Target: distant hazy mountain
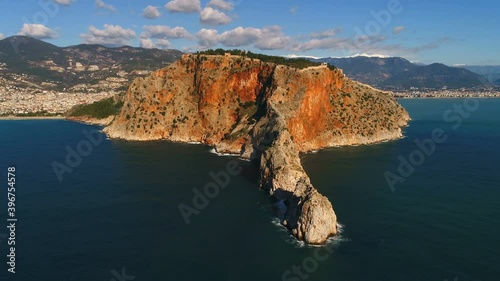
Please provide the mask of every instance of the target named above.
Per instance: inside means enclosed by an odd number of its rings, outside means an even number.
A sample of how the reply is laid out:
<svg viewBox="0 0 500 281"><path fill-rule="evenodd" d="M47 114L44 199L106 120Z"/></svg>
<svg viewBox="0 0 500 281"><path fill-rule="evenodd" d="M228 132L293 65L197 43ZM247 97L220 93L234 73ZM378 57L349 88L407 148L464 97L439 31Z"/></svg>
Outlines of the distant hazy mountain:
<svg viewBox="0 0 500 281"><path fill-rule="evenodd" d="M15 78L15 74L26 75L25 79L37 86L44 82L52 84L59 88L67 88L79 84L94 84L112 77L118 77L130 80L146 72L161 68L170 63L179 59L183 52L176 50L165 50L136 48L127 46L115 48L111 48L99 45L81 45L66 47L59 47L30 37L20 36L13 36L0 41L0 74L5 78L11 78L12 82L21 80Z"/></svg>
<svg viewBox="0 0 500 281"><path fill-rule="evenodd" d="M404 58L394 57L387 58L369 57L361 57L341 58L327 58L315 59L315 61L326 62L341 68L348 77L378 87L388 89L407 89L412 87L423 88L441 88L445 87L452 88L469 88L486 86L490 84L484 77L480 75L463 68L450 67L443 64L420 65L412 63Z"/></svg>
<svg viewBox="0 0 500 281"><path fill-rule="evenodd" d="M405 59L401 58L387 58L367 57L363 57L344 58L325 58L317 59L317 61L326 62L342 69L347 76L361 82L376 86L381 86L385 84L383 82L397 74L410 71L417 67L417 66Z"/></svg>
<svg viewBox="0 0 500 281"><path fill-rule="evenodd" d="M450 67L439 63L435 63L427 66L420 66L408 72L398 73L385 81L385 86L393 86L405 88L415 87L422 88L441 88L445 87L452 88L467 88L487 86L489 83L485 78L480 75L465 69L461 68Z"/></svg>
<svg viewBox="0 0 500 281"><path fill-rule="evenodd" d="M483 76L490 82L495 83L499 86L498 80L500 80L500 65L496 65L496 66L492 65L488 66L471 66L467 65L462 67Z"/></svg>

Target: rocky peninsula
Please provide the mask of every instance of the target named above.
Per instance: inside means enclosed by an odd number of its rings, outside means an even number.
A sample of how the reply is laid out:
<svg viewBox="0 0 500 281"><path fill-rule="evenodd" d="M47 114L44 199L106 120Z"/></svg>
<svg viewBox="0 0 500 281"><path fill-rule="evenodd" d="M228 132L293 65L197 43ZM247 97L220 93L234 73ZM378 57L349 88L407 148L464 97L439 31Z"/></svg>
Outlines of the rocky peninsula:
<svg viewBox="0 0 500 281"><path fill-rule="evenodd" d="M325 65L300 69L241 56L186 54L179 61L153 73L149 77L136 79L130 86L124 98L121 111L104 131L109 137L137 141L166 140L176 142L198 142L214 146L217 152L233 154L256 162L260 167L259 185L272 196L283 202L287 209L282 222L296 238L311 244L323 244L331 236L337 234L337 219L330 201L314 188L301 164L300 153L336 146L368 144L395 139L402 137L401 127L405 126L410 119L407 113L397 102L391 93L380 91L347 78L340 69L330 69Z"/></svg>

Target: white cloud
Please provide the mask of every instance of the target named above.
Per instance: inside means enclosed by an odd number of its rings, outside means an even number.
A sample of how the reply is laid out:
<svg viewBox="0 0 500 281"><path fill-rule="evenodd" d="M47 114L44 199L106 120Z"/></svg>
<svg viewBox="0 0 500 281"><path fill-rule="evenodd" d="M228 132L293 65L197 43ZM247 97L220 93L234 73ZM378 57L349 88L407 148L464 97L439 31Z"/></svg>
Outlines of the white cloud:
<svg viewBox="0 0 500 281"><path fill-rule="evenodd" d="M224 0L211 0L208 4L208 6L215 7L224 10L231 10L234 8L234 4L230 2L228 2Z"/></svg>
<svg viewBox="0 0 500 281"><path fill-rule="evenodd" d="M181 27L173 27L157 25L147 25L143 27L144 32L141 35L141 46L145 48L160 48L162 49L171 47L171 42L167 39L179 39L183 38L190 39L194 39L194 36L189 33L185 28ZM152 40L155 39L155 41Z"/></svg>
<svg viewBox="0 0 500 281"><path fill-rule="evenodd" d="M197 13L201 11L201 5L200 0L170 0L165 6L165 8L171 12L188 13Z"/></svg>
<svg viewBox="0 0 500 281"><path fill-rule="evenodd" d="M320 32L316 32L311 34L310 37L314 39L321 39L330 37L334 37L339 33L341 32L341 29L337 28L335 29L331 29Z"/></svg>
<svg viewBox="0 0 500 281"><path fill-rule="evenodd" d="M89 44L117 45L129 45L131 39L135 39L137 36L135 32L130 29L126 29L118 25L111 25L105 24L102 30L97 28L91 25L87 34L82 34L80 35L84 43Z"/></svg>
<svg viewBox="0 0 500 281"><path fill-rule="evenodd" d="M293 51L302 51L300 52L309 51L315 49L333 49L337 48L342 50L343 46L347 46L349 42L349 39L327 38L324 38L320 39L313 39L304 42L298 43L294 46L292 48Z"/></svg>
<svg viewBox="0 0 500 281"><path fill-rule="evenodd" d="M220 41L224 46L235 47L253 45L257 48L264 50L283 49L287 48L287 46L293 42L292 38L285 35L282 31L281 27L277 26L269 26L261 29L250 27L246 28L238 27L232 30L222 33L220 37Z"/></svg>
<svg viewBox="0 0 500 281"><path fill-rule="evenodd" d="M291 43L291 39L288 37L279 36L277 37L270 37L263 39L259 40L255 45L258 49L265 50L271 50L286 49L289 44Z"/></svg>
<svg viewBox="0 0 500 281"><path fill-rule="evenodd" d="M358 52L369 52L371 53L374 49L378 50L377 47L382 42L386 40L385 36L376 35L374 36L359 36L355 38L342 38L332 37L310 36L314 38L304 42L297 43L290 49L293 51L298 51L303 52L317 49L339 51L343 51L347 55Z"/></svg>
<svg viewBox="0 0 500 281"><path fill-rule="evenodd" d="M392 32L394 33L392 34L398 34L404 31L407 28L404 26L396 26L398 27L394 27Z"/></svg>
<svg viewBox="0 0 500 281"><path fill-rule="evenodd" d="M150 49L155 48L155 44L154 43L151 39L147 38L144 38L140 39L140 47L143 48Z"/></svg>
<svg viewBox="0 0 500 281"><path fill-rule="evenodd" d="M339 57L336 58L350 58L361 57L378 58L390 58L391 56L383 54L373 54L361 53L357 53L359 54L354 54L349 56Z"/></svg>
<svg viewBox="0 0 500 281"><path fill-rule="evenodd" d="M262 50L284 50L294 53L309 55L308 52L321 50L326 50L341 56L347 57L360 56L384 57L395 56L406 56L433 49L438 48L443 44L450 42L451 38L444 38L418 46L406 46L399 44L389 44L387 37L381 35L348 37L339 37L340 29L333 29L312 33L306 36L300 35L294 37L286 35L280 26L267 26L262 28L248 27L239 27L220 33L215 29L202 29L196 33L196 38L198 42L198 47L193 49L201 49L212 48L218 45L231 48L238 47L253 47Z"/></svg>
<svg viewBox="0 0 500 281"><path fill-rule="evenodd" d="M207 48L215 46L219 43L219 36L217 30L211 29L202 29L195 35L197 35L198 43L201 47Z"/></svg>
<svg viewBox="0 0 500 281"><path fill-rule="evenodd" d="M191 39L194 37L183 27L174 27L172 28L168 26L154 25L147 25L143 27L144 31L141 35L141 38L148 38L166 39L168 38L173 39L177 39L184 38Z"/></svg>
<svg viewBox="0 0 500 281"><path fill-rule="evenodd" d="M67 6L71 5L73 2L73 0L52 0L58 4L62 5Z"/></svg>
<svg viewBox="0 0 500 281"><path fill-rule="evenodd" d="M156 42L156 46L162 49L166 49L171 47L171 43L166 39L157 39Z"/></svg>
<svg viewBox="0 0 500 281"><path fill-rule="evenodd" d="M254 46L259 49L264 50L286 49L294 40L290 37L285 35L280 26L269 26L261 29L250 27L244 28L240 26L232 30L227 31L220 34L215 29L203 29L198 32L197 35L198 42L200 46L206 48L215 46L221 44L227 47L231 47Z"/></svg>
<svg viewBox="0 0 500 281"><path fill-rule="evenodd" d="M290 10L289 9L290 13L294 14L298 12L299 8L299 6L293 6Z"/></svg>
<svg viewBox="0 0 500 281"><path fill-rule="evenodd" d="M143 10L142 16L149 19L153 19L157 18L161 16L161 14L158 8L159 7L151 6L152 5L148 6Z"/></svg>
<svg viewBox="0 0 500 281"><path fill-rule="evenodd" d="M205 7L201 12L200 16L200 20L203 24L216 25L221 25L226 24L231 22L232 20L229 16L222 12L214 9L210 7Z"/></svg>
<svg viewBox="0 0 500 281"><path fill-rule="evenodd" d="M4 34L0 33L0 40L4 39L5 38Z"/></svg>
<svg viewBox="0 0 500 281"><path fill-rule="evenodd" d="M158 48L161 49L166 49L171 47L171 43L168 40L164 39L158 39L155 41L149 38L141 38L140 41L140 47L148 49Z"/></svg>
<svg viewBox="0 0 500 281"><path fill-rule="evenodd" d="M262 50L267 50L286 49L294 40L290 37L285 35L280 26L269 26L263 28L259 30L259 36L255 46L256 47Z"/></svg>
<svg viewBox="0 0 500 281"><path fill-rule="evenodd" d="M337 38L315 39L295 45L292 49L294 51L306 51L322 49L337 52L342 52L345 57L362 56L383 57L404 56L402 57L412 56L418 53L429 50L439 48L442 44L446 44L452 40L447 37L443 38L418 46L406 46L399 44L386 44L387 38L379 35L377 36L362 36L355 38Z"/></svg>
<svg viewBox="0 0 500 281"><path fill-rule="evenodd" d="M29 36L34 38L41 39L53 39L58 37L58 33L55 31L41 24L27 24L25 23L19 33L19 35Z"/></svg>
<svg viewBox="0 0 500 281"><path fill-rule="evenodd" d="M102 0L95 0L95 3L98 8L109 10L115 12L116 10L116 8L114 6L107 4Z"/></svg>
<svg viewBox="0 0 500 281"><path fill-rule="evenodd" d="M258 40L260 30L256 28L250 27L244 28L240 26L234 29L225 32L220 35L220 43L226 46L235 47L250 45Z"/></svg>
<svg viewBox="0 0 500 281"><path fill-rule="evenodd" d="M304 55L288 54L290 55L286 55L285 57L290 58L308 58L315 59L319 59L322 57L310 56Z"/></svg>

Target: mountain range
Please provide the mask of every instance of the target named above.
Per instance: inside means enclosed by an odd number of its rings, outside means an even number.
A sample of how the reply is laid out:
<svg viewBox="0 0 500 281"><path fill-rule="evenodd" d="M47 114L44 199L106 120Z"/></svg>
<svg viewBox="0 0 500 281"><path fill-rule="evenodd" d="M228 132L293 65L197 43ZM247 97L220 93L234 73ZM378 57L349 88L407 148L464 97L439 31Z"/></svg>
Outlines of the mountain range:
<svg viewBox="0 0 500 281"><path fill-rule="evenodd" d="M484 65L486 66L478 65L479 66L473 65L466 65L462 66L459 66L471 71L482 75L490 82L498 86L500 86L500 66L496 65Z"/></svg>
<svg viewBox="0 0 500 281"><path fill-rule="evenodd" d="M24 36L13 36L0 41L0 73L1 77L20 87L24 86L43 85L49 88L60 89L64 88L68 89L80 85L94 86L104 81L108 82L101 85L112 84L125 89L134 78L147 75L152 71L163 67L174 61L178 60L183 52L176 50L166 50L137 48L126 46L115 48L110 48L99 45L90 45L84 44L66 47L59 47L40 40Z"/></svg>
<svg viewBox="0 0 500 281"><path fill-rule="evenodd" d="M378 57L370 57L358 56L360 57L336 58L329 58L311 59L318 62L323 62L334 65L342 69L347 76L353 79L384 89L392 90L416 88L440 89L445 88L453 89L460 88L473 88L490 87L491 83L483 76L464 68L452 67L439 63L435 63L428 65L424 65L413 63L403 58L397 57L382 58Z"/></svg>
<svg viewBox="0 0 500 281"><path fill-rule="evenodd" d="M178 50L172 50L148 49L125 46L112 48L99 45L90 45L84 44L66 47L59 47L43 41L24 36L14 36L0 40L0 78L3 83L20 87L34 87L48 89L75 91L92 91L115 90L124 91L135 78L142 77L175 61L179 60L183 53ZM355 80L386 90L404 90L413 88L428 89L485 88L500 84L500 66L478 66L452 67L437 63L426 65L413 63L403 58L395 57L384 58L359 56L347 58L307 58L313 61L327 63L342 69L347 76Z"/></svg>

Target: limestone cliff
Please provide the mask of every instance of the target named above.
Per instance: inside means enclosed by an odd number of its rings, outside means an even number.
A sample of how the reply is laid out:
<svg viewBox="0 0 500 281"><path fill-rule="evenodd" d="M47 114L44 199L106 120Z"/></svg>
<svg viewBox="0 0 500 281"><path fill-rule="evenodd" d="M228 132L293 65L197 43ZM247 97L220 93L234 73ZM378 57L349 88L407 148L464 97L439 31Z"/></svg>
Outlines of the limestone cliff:
<svg viewBox="0 0 500 281"><path fill-rule="evenodd" d="M299 153L334 146L345 145L368 144L402 137L401 127L407 124L409 116L390 93L382 92L346 78L340 69L332 70L322 66L298 69L238 56L220 56L184 55L180 61L155 72L149 78L139 78L132 83L125 97L122 111L105 131L110 137L132 140L166 140L178 142L200 142L215 146L218 152L235 154L259 162L261 169L260 185L274 197L283 201L287 208L283 223L297 238L313 244L323 244L328 237L337 233L337 220L330 201L313 187L301 164Z"/></svg>

